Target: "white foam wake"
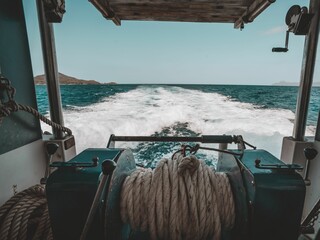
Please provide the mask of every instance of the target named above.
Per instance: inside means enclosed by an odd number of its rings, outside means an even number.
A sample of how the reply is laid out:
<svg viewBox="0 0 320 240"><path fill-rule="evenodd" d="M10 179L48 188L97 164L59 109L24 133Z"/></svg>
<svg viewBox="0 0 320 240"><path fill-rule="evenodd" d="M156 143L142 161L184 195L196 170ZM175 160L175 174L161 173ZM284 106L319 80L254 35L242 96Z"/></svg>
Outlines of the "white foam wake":
<svg viewBox="0 0 320 240"><path fill-rule="evenodd" d="M260 148L266 149L279 158L281 149L282 137L292 135L294 113L288 110L274 109L261 109L251 104L232 101L223 95L215 93L206 93L195 90L190 90L178 87L147 86L143 86L125 93L120 93L105 99L101 102L85 107L65 111L65 125L73 130L76 140L78 153L88 147L105 147L109 138L110 134L123 135L150 135L161 131L164 127L169 127L179 122L183 123L188 122L191 130L197 133L206 135L229 134L236 135L241 134L245 140ZM43 125L43 130L49 130L51 129Z"/></svg>

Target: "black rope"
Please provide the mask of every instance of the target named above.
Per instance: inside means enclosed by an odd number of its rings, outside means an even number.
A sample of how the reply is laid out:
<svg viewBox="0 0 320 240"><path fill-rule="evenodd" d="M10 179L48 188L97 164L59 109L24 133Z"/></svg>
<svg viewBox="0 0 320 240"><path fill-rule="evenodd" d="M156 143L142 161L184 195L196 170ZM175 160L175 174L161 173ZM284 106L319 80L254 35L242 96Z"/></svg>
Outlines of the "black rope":
<svg viewBox="0 0 320 240"><path fill-rule="evenodd" d="M216 149L218 148L213 148L203 147L199 146L199 149L208 150L214 151L222 153L230 154L234 156L241 156L244 154L242 153L238 153L226 150Z"/></svg>
<svg viewBox="0 0 320 240"><path fill-rule="evenodd" d="M172 155L172 159L174 159L174 157L177 153L181 152L184 157L186 156L186 153L188 150L190 154L195 154L197 153L199 149L206 150L214 151L227 154L231 154L231 155L240 157L243 155L243 151L239 152L241 153L233 152L228 150L224 150L215 148L203 147L198 144L197 144L193 146L189 145L182 145L180 149L173 153L175 154ZM247 144L250 146L252 145Z"/></svg>
<svg viewBox="0 0 320 240"><path fill-rule="evenodd" d="M247 142L243 140L242 140L244 144L254 149L255 151L257 147L252 145Z"/></svg>

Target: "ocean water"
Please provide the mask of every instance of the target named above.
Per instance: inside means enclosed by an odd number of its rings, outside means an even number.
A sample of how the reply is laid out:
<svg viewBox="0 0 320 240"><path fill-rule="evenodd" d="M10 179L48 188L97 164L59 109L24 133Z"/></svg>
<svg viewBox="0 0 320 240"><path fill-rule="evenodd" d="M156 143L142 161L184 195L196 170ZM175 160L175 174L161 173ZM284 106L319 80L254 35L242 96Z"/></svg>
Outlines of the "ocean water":
<svg viewBox="0 0 320 240"><path fill-rule="evenodd" d="M106 147L110 134L121 135L189 136L228 134L233 135L242 135L246 141L262 149L266 149L276 156L280 156L282 137L291 136L293 129L293 123L298 87L266 86L210 85L63 85L61 88L65 125L73 130L76 140L78 152L90 147ZM154 161L164 157L170 157L179 147L180 143L117 143L116 146L133 148L137 161L147 166L154 166ZM320 88L314 87L312 91L308 117L307 135L314 135L319 110L320 96ZM39 111L48 116L48 104L46 86L36 86L38 106ZM208 162L215 159L216 155L211 152L198 152ZM43 125L43 130L50 131L50 127Z"/></svg>

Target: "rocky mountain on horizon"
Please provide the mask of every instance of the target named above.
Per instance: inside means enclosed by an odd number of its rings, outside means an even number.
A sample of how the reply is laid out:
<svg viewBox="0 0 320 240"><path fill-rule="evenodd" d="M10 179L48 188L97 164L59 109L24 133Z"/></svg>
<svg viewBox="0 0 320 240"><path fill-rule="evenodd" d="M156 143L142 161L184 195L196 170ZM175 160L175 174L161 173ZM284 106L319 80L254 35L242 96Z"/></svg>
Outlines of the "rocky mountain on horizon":
<svg viewBox="0 0 320 240"><path fill-rule="evenodd" d="M79 79L59 73L59 83L62 85L100 85L101 83L97 81L93 80L85 80ZM38 85L44 85L46 84L45 75L39 75L35 77L34 78L35 84Z"/></svg>

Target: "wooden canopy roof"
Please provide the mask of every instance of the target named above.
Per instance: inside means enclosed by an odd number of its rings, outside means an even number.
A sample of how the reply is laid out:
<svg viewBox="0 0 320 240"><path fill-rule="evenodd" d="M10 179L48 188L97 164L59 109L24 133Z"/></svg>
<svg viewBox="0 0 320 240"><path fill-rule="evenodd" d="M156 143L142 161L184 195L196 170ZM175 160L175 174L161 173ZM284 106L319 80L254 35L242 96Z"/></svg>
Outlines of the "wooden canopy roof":
<svg viewBox="0 0 320 240"><path fill-rule="evenodd" d="M163 21L197 22L211 22L234 23L235 28L243 27L243 23L251 22L275 0L89 0L102 14L105 18L110 19L117 25L121 25L121 20Z"/></svg>

